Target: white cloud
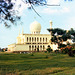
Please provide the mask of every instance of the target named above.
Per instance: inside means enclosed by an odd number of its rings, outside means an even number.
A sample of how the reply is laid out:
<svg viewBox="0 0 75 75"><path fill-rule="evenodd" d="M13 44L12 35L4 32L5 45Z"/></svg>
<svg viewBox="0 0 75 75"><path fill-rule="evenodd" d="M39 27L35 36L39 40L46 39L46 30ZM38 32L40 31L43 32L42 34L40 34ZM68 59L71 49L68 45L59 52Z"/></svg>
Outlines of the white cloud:
<svg viewBox="0 0 75 75"><path fill-rule="evenodd" d="M70 12L70 9L67 7L63 7L60 11L60 12L65 13L66 12Z"/></svg>
<svg viewBox="0 0 75 75"><path fill-rule="evenodd" d="M48 4L59 4L60 0L48 0Z"/></svg>
<svg viewBox="0 0 75 75"><path fill-rule="evenodd" d="M55 10L48 8L46 8L44 9L40 12L49 14L53 13L57 13L58 12L57 9L53 9Z"/></svg>
<svg viewBox="0 0 75 75"><path fill-rule="evenodd" d="M70 9L68 7L64 7L60 9L57 9L45 8L41 11L41 13L52 14L56 14L59 13L57 14L66 13L70 12Z"/></svg>
<svg viewBox="0 0 75 75"><path fill-rule="evenodd" d="M75 29L75 17L71 17L66 21L68 25L66 26L69 30L71 28Z"/></svg>

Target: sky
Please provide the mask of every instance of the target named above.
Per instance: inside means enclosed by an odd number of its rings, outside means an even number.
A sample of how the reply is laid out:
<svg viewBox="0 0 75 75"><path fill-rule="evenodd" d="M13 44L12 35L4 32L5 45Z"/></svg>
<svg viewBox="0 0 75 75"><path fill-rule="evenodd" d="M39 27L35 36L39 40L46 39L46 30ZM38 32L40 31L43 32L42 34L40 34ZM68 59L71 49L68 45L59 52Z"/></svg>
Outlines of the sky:
<svg viewBox="0 0 75 75"><path fill-rule="evenodd" d="M42 16L40 18L32 9L30 10L26 7L28 7L28 5L23 3L22 1L18 0L17 1L17 3L14 8L15 10L19 10L20 13L16 15L20 15L21 16L21 20L19 21L17 26L14 26L14 25L10 28L3 27L5 26L2 24L0 24L0 48L4 48L9 46L8 45L15 43L16 43L16 39L19 34L19 32L22 33L22 28L24 31L24 33L29 34L30 34L30 24L36 20L37 21L41 24L42 29L41 30L41 34L48 34L50 33L46 30L49 28L50 28L50 24L49 21L50 23L50 19L53 23L52 27L55 28L60 28L68 30L71 28L75 29L75 0L47 0L48 2L48 4L55 5L53 4L57 5L55 4L59 5L60 3L60 6L34 6L35 10ZM17 7L20 3L22 4L21 8Z"/></svg>

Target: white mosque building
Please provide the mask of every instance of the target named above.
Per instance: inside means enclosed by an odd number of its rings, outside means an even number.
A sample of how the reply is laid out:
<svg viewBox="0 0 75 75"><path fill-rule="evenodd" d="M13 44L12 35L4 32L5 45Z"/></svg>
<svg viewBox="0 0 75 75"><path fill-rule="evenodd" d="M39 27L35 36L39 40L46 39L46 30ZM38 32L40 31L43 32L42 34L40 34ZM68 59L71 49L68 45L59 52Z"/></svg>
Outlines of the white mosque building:
<svg viewBox="0 0 75 75"><path fill-rule="evenodd" d="M37 47L39 50L40 51L46 51L46 50L49 44L53 50L53 44L52 46L50 39L51 41L51 34L40 34L41 30L41 24L36 21L34 21L34 22L30 24L30 28L31 34L24 34L22 29L22 34L19 34L17 38L17 42L14 44L12 44L8 45L8 51L17 52L28 52L37 51ZM50 23L50 26L52 26L52 20Z"/></svg>

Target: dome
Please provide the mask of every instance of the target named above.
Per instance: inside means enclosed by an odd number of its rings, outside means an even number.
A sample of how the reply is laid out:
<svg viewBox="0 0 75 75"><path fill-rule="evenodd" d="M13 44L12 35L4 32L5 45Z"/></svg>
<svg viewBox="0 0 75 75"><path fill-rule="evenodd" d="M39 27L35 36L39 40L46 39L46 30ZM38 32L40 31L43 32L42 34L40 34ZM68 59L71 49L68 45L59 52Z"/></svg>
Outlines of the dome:
<svg viewBox="0 0 75 75"><path fill-rule="evenodd" d="M30 29L31 33L37 34L35 33L40 33L41 29L41 24L36 21L34 21L34 22L30 24Z"/></svg>
<svg viewBox="0 0 75 75"><path fill-rule="evenodd" d="M52 23L52 20L50 20L50 23Z"/></svg>

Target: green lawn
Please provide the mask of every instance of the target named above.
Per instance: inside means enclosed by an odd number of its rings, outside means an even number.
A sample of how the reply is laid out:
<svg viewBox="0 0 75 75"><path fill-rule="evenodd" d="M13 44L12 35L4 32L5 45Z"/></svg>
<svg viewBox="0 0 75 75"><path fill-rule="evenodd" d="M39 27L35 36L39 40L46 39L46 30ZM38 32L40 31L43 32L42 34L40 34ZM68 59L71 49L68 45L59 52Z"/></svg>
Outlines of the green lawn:
<svg viewBox="0 0 75 75"><path fill-rule="evenodd" d="M33 55L31 54L17 54L9 53L11 54L7 53L0 53L0 75L12 75L10 74L15 75L75 75L75 57L70 57L66 54L60 54L50 53L46 53L40 52L42 53L34 53Z"/></svg>

